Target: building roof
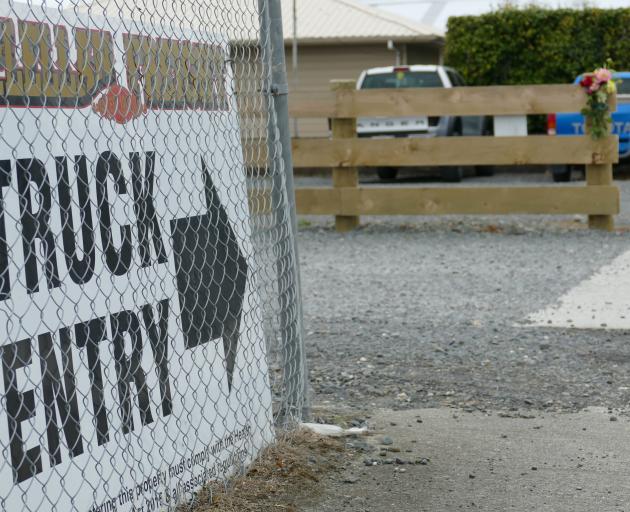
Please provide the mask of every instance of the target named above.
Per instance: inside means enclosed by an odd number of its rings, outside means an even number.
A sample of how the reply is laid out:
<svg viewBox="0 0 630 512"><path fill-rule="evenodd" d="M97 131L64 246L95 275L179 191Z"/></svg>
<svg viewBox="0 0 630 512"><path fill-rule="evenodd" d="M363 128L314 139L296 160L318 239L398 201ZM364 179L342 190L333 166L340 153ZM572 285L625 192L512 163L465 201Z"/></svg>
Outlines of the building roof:
<svg viewBox="0 0 630 512"><path fill-rule="evenodd" d="M444 37L440 31L424 24L417 23L388 12L361 4L358 0L297 0L297 32L299 44L328 44L396 41L400 42L423 41L439 41ZM142 21L149 24L166 27L175 21L177 25L193 28L202 28L211 32L225 34L232 40L257 40L259 27L258 14L258 0L179 0L171 3L160 0L79 0L83 5L80 10L88 10L94 15L107 15ZM282 0L283 22L285 40L289 42L293 36L293 0Z"/></svg>
<svg viewBox="0 0 630 512"><path fill-rule="evenodd" d="M495 10L503 3L496 0L415 0L411 1L389 0L359 0L364 4L380 8L404 17L409 20L413 20L436 28L445 31L450 17L484 14ZM593 7L608 8L619 8L628 6L628 0L535 0L510 0L509 4L514 7L525 8L533 3L537 6L552 8L564 7L573 8Z"/></svg>
<svg viewBox="0 0 630 512"><path fill-rule="evenodd" d="M429 25L421 24L385 11L364 5L357 0L296 0L298 40L302 43L372 42L395 41L428 41L441 39L444 34ZM293 31L293 0L282 0L284 35L286 40L292 39Z"/></svg>

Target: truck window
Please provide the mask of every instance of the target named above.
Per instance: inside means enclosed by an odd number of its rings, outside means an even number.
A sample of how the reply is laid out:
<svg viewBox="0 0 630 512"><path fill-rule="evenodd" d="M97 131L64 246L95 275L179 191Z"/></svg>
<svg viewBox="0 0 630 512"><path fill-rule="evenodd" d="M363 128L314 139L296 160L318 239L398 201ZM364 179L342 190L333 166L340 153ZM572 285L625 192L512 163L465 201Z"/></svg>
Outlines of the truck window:
<svg viewBox="0 0 630 512"><path fill-rule="evenodd" d="M422 72L400 71L370 75L366 75L361 87L363 89L398 88L416 88L443 87L442 82L437 72Z"/></svg>
<svg viewBox="0 0 630 512"><path fill-rule="evenodd" d="M630 94L630 79L624 79L621 84L618 84L618 95L622 95L629 96Z"/></svg>

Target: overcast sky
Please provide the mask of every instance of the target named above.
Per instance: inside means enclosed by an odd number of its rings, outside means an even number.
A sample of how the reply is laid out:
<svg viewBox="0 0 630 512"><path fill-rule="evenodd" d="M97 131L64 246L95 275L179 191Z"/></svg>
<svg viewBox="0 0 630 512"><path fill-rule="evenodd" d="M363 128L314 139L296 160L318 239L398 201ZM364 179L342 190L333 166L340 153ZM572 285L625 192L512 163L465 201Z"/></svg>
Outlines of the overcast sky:
<svg viewBox="0 0 630 512"><path fill-rule="evenodd" d="M450 16L459 15L480 14L491 10L505 2L498 0L359 0L365 4L380 7L396 14L404 16L416 21L427 23L441 30L445 30L447 21ZM611 8L616 7L629 7L630 0L538 0L534 2L530 0L515 0L510 3L526 6L533 3L544 6L553 7L581 7L586 4L590 6Z"/></svg>

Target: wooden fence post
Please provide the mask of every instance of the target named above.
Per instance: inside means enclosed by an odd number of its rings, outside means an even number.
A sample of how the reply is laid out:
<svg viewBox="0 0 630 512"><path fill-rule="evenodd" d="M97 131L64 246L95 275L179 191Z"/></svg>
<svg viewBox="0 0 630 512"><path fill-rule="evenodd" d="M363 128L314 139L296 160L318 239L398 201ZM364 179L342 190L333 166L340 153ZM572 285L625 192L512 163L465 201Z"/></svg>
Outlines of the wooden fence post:
<svg viewBox="0 0 630 512"><path fill-rule="evenodd" d="M359 175L358 168L354 167L337 167L332 170L333 188L356 188L359 184ZM356 118L332 118L331 122L332 138L337 139L355 138L357 122ZM346 232L355 229L359 226L360 220L359 216L349 216L337 215L335 218L335 227L338 232ZM352 80L334 80L330 82L332 92L340 93L353 90L356 86L356 82Z"/></svg>
<svg viewBox="0 0 630 512"><path fill-rule="evenodd" d="M613 184L613 168L612 164L591 164L586 166L586 176L587 186L608 186ZM614 216L610 215L589 215L588 220L589 229L595 229L609 231L614 231Z"/></svg>
<svg viewBox="0 0 630 512"><path fill-rule="evenodd" d="M586 166L586 182L587 186L609 186L613 184L613 168L612 164L590 164ZM614 217L611 215L589 215L588 220L589 229L595 229L607 231L614 231ZM612 112L616 111L617 102L616 101L616 95L612 95L609 99L609 107ZM590 130L587 122L585 128L586 135L590 135Z"/></svg>

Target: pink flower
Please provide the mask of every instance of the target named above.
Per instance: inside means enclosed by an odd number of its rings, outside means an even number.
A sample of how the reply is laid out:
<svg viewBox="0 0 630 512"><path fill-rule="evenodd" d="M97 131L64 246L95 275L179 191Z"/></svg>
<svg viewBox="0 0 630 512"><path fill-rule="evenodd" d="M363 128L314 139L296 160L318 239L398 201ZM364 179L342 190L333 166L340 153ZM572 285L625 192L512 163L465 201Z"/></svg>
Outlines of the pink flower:
<svg viewBox="0 0 630 512"><path fill-rule="evenodd" d="M605 68L600 68L595 71L595 75L596 79L600 84L603 83L610 81L612 79L612 75L611 71Z"/></svg>

